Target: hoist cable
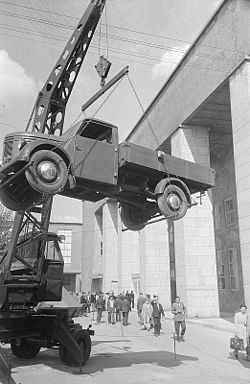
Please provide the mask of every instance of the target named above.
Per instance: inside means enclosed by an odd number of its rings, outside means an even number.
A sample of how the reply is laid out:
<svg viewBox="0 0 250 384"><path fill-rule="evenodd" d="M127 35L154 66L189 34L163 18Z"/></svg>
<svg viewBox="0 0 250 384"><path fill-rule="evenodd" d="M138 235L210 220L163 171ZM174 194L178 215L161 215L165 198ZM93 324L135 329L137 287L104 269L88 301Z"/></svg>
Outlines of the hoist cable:
<svg viewBox="0 0 250 384"><path fill-rule="evenodd" d="M157 145L157 149L161 150L161 151L165 152L157 137L150 122L145 110L139 97L137 93L129 75L128 73L127 75L128 79L132 89L140 106L144 116L145 116L147 122L149 126L151 132L154 138Z"/></svg>
<svg viewBox="0 0 250 384"><path fill-rule="evenodd" d="M158 139L149 120L148 116L137 93L135 88L129 75L128 73L127 76L127 77L133 91L140 106L147 122L151 132L154 138L157 145L157 149L165 153L164 149L163 149L161 144L160 144ZM165 163L164 159L161 163L163 166L169 180L168 184L171 185L170 175Z"/></svg>
<svg viewBox="0 0 250 384"><path fill-rule="evenodd" d="M106 52L107 58L108 60L109 54L109 48L108 33L108 28L107 13L107 7L106 5L104 13L105 15L105 25L106 29L105 27L106 41Z"/></svg>
<svg viewBox="0 0 250 384"><path fill-rule="evenodd" d="M98 44L98 57L102 56L101 55L101 32L102 34L101 27L101 22L99 25L99 29Z"/></svg>

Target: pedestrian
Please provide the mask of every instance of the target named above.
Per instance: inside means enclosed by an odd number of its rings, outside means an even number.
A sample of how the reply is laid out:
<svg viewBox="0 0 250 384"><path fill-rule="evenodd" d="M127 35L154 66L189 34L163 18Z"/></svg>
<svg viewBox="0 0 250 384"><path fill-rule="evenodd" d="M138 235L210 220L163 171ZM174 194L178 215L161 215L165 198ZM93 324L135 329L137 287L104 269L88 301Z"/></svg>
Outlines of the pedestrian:
<svg viewBox="0 0 250 384"><path fill-rule="evenodd" d="M114 326L116 319L115 321L116 304L114 296L111 294L108 299L107 302L108 321L108 324L113 324Z"/></svg>
<svg viewBox="0 0 250 384"><path fill-rule="evenodd" d="M100 324L103 310L105 307L105 300L104 300L102 292L100 292L96 300L96 307L97 313L96 324L98 325Z"/></svg>
<svg viewBox="0 0 250 384"><path fill-rule="evenodd" d="M160 335L161 323L161 317L165 317L164 312L162 305L161 305L158 300L158 296L154 296L153 305L152 304L153 309L152 311L152 315L154 326L154 336L158 336Z"/></svg>
<svg viewBox="0 0 250 384"><path fill-rule="evenodd" d="M144 303L143 302L142 311L142 317L144 328L142 329L150 331L151 327L151 320L153 309L152 304L151 306L150 300L148 297Z"/></svg>
<svg viewBox="0 0 250 384"><path fill-rule="evenodd" d="M87 312L90 313L91 309L91 295L90 290L87 295Z"/></svg>
<svg viewBox="0 0 250 384"><path fill-rule="evenodd" d="M235 327L235 337L236 337L242 340L243 346L243 347L246 351L246 360L250 362L250 345L249 347L250 341L250 320L249 316L247 312L247 306L243 303L240 307L240 311L235 313L234 321ZM238 358L238 351L237 347L234 351L235 357L237 360Z"/></svg>
<svg viewBox="0 0 250 384"><path fill-rule="evenodd" d="M122 302L122 309L123 321L123 325L126 326L128 325L128 316L130 309L130 304L128 300L125 295L125 297L123 297Z"/></svg>
<svg viewBox="0 0 250 384"><path fill-rule="evenodd" d="M177 296L175 301L172 305L172 312L174 315L174 321L175 331L177 339L177 341L180 341L185 342L184 335L186 331L186 324L185 320L186 308L184 304L180 301L180 297L178 296ZM181 336L180 333L180 327L181 329Z"/></svg>
<svg viewBox="0 0 250 384"><path fill-rule="evenodd" d="M137 301L137 310L140 324L142 325L142 308L143 304L145 301L145 299L142 292L141 292L139 297Z"/></svg>
<svg viewBox="0 0 250 384"><path fill-rule="evenodd" d="M123 298L122 294L119 294L116 299L116 321L121 322L122 310L122 302Z"/></svg>
<svg viewBox="0 0 250 384"><path fill-rule="evenodd" d="M127 292L126 290L126 292L125 296L128 301L130 305L130 312L131 310L131 295L128 290Z"/></svg>
<svg viewBox="0 0 250 384"><path fill-rule="evenodd" d="M91 312L94 312L95 310L96 298L96 294L93 292L91 292L90 298Z"/></svg>
<svg viewBox="0 0 250 384"><path fill-rule="evenodd" d="M81 296L80 294L80 303L82 306L82 313L85 317L86 316L87 308L87 297L85 292L82 292Z"/></svg>
<svg viewBox="0 0 250 384"><path fill-rule="evenodd" d="M134 304L135 296L133 291L132 290L130 294L131 296L131 301L132 309L134 309Z"/></svg>

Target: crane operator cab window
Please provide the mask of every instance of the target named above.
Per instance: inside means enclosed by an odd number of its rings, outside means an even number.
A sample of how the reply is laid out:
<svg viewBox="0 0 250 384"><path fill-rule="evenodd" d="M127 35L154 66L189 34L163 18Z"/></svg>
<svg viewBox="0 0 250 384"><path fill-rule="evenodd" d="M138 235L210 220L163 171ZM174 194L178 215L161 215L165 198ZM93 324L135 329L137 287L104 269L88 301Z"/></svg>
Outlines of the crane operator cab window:
<svg viewBox="0 0 250 384"><path fill-rule="evenodd" d="M63 272L64 264L62 255L59 244L60 239L56 234L52 235L51 233L48 238L46 243L45 254L45 258L43 267L45 283L45 292L44 301L61 301L62 291Z"/></svg>
<svg viewBox="0 0 250 384"><path fill-rule="evenodd" d="M12 275L31 275L36 273L36 269L38 257L39 242L38 238L40 237L36 234L31 234L23 238L21 237L16 248L14 256L12 260L10 270Z"/></svg>
<svg viewBox="0 0 250 384"><path fill-rule="evenodd" d="M39 232L31 232L25 236L21 236L11 263L10 270L12 279L23 281L25 277L32 280L37 280L37 276L41 275L41 281L46 287L44 300L61 300L61 295L63 276L63 269L64 263L59 244L57 235L53 234L49 234L45 246L44 255L41 254L40 249L42 238L42 234ZM40 274L40 269L42 269L42 274Z"/></svg>

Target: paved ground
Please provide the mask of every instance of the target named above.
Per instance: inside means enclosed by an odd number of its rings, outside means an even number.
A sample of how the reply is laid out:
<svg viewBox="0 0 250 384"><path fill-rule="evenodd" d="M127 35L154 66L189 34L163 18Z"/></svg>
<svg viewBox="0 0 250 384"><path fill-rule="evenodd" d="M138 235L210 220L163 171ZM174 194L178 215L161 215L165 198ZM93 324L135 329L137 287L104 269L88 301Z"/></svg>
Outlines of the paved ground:
<svg viewBox="0 0 250 384"><path fill-rule="evenodd" d="M230 322L220 319L203 320L197 319L187 321L186 343L177 343L175 356L172 334L174 325L170 319L163 321L163 334L156 339L151 332L143 331L137 321L137 315L134 311L130 316L130 324L124 328L118 323L112 326L108 325L104 316L102 325L96 326L89 316L81 318L80 322L85 325L92 323L97 335L93 337L92 355L84 369L84 374L79 374L78 369L62 365L56 350L43 350L36 358L29 361L12 358L12 376L16 384L44 384L45 380L49 383L58 384L108 384L115 382L122 384L174 383L191 384L244 384L250 382L250 363L246 362L245 357L242 352L238 361L234 359L229 347L229 339L233 331L233 326Z"/></svg>

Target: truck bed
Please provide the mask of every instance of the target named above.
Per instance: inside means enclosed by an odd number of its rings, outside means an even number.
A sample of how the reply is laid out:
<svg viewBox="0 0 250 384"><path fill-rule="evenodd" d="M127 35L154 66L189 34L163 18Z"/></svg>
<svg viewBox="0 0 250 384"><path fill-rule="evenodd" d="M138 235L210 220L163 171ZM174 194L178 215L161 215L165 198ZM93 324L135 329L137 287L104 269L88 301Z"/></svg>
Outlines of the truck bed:
<svg viewBox="0 0 250 384"><path fill-rule="evenodd" d="M162 157L158 158L158 151L147 148L128 142L124 142L119 145L119 171L122 173L130 171L134 173L140 172L140 174L144 173L153 179L161 179L163 175L177 177L185 182L189 188L191 193L194 193L203 190L207 190L215 185L215 171L211 168L189 161L170 155L166 154Z"/></svg>

